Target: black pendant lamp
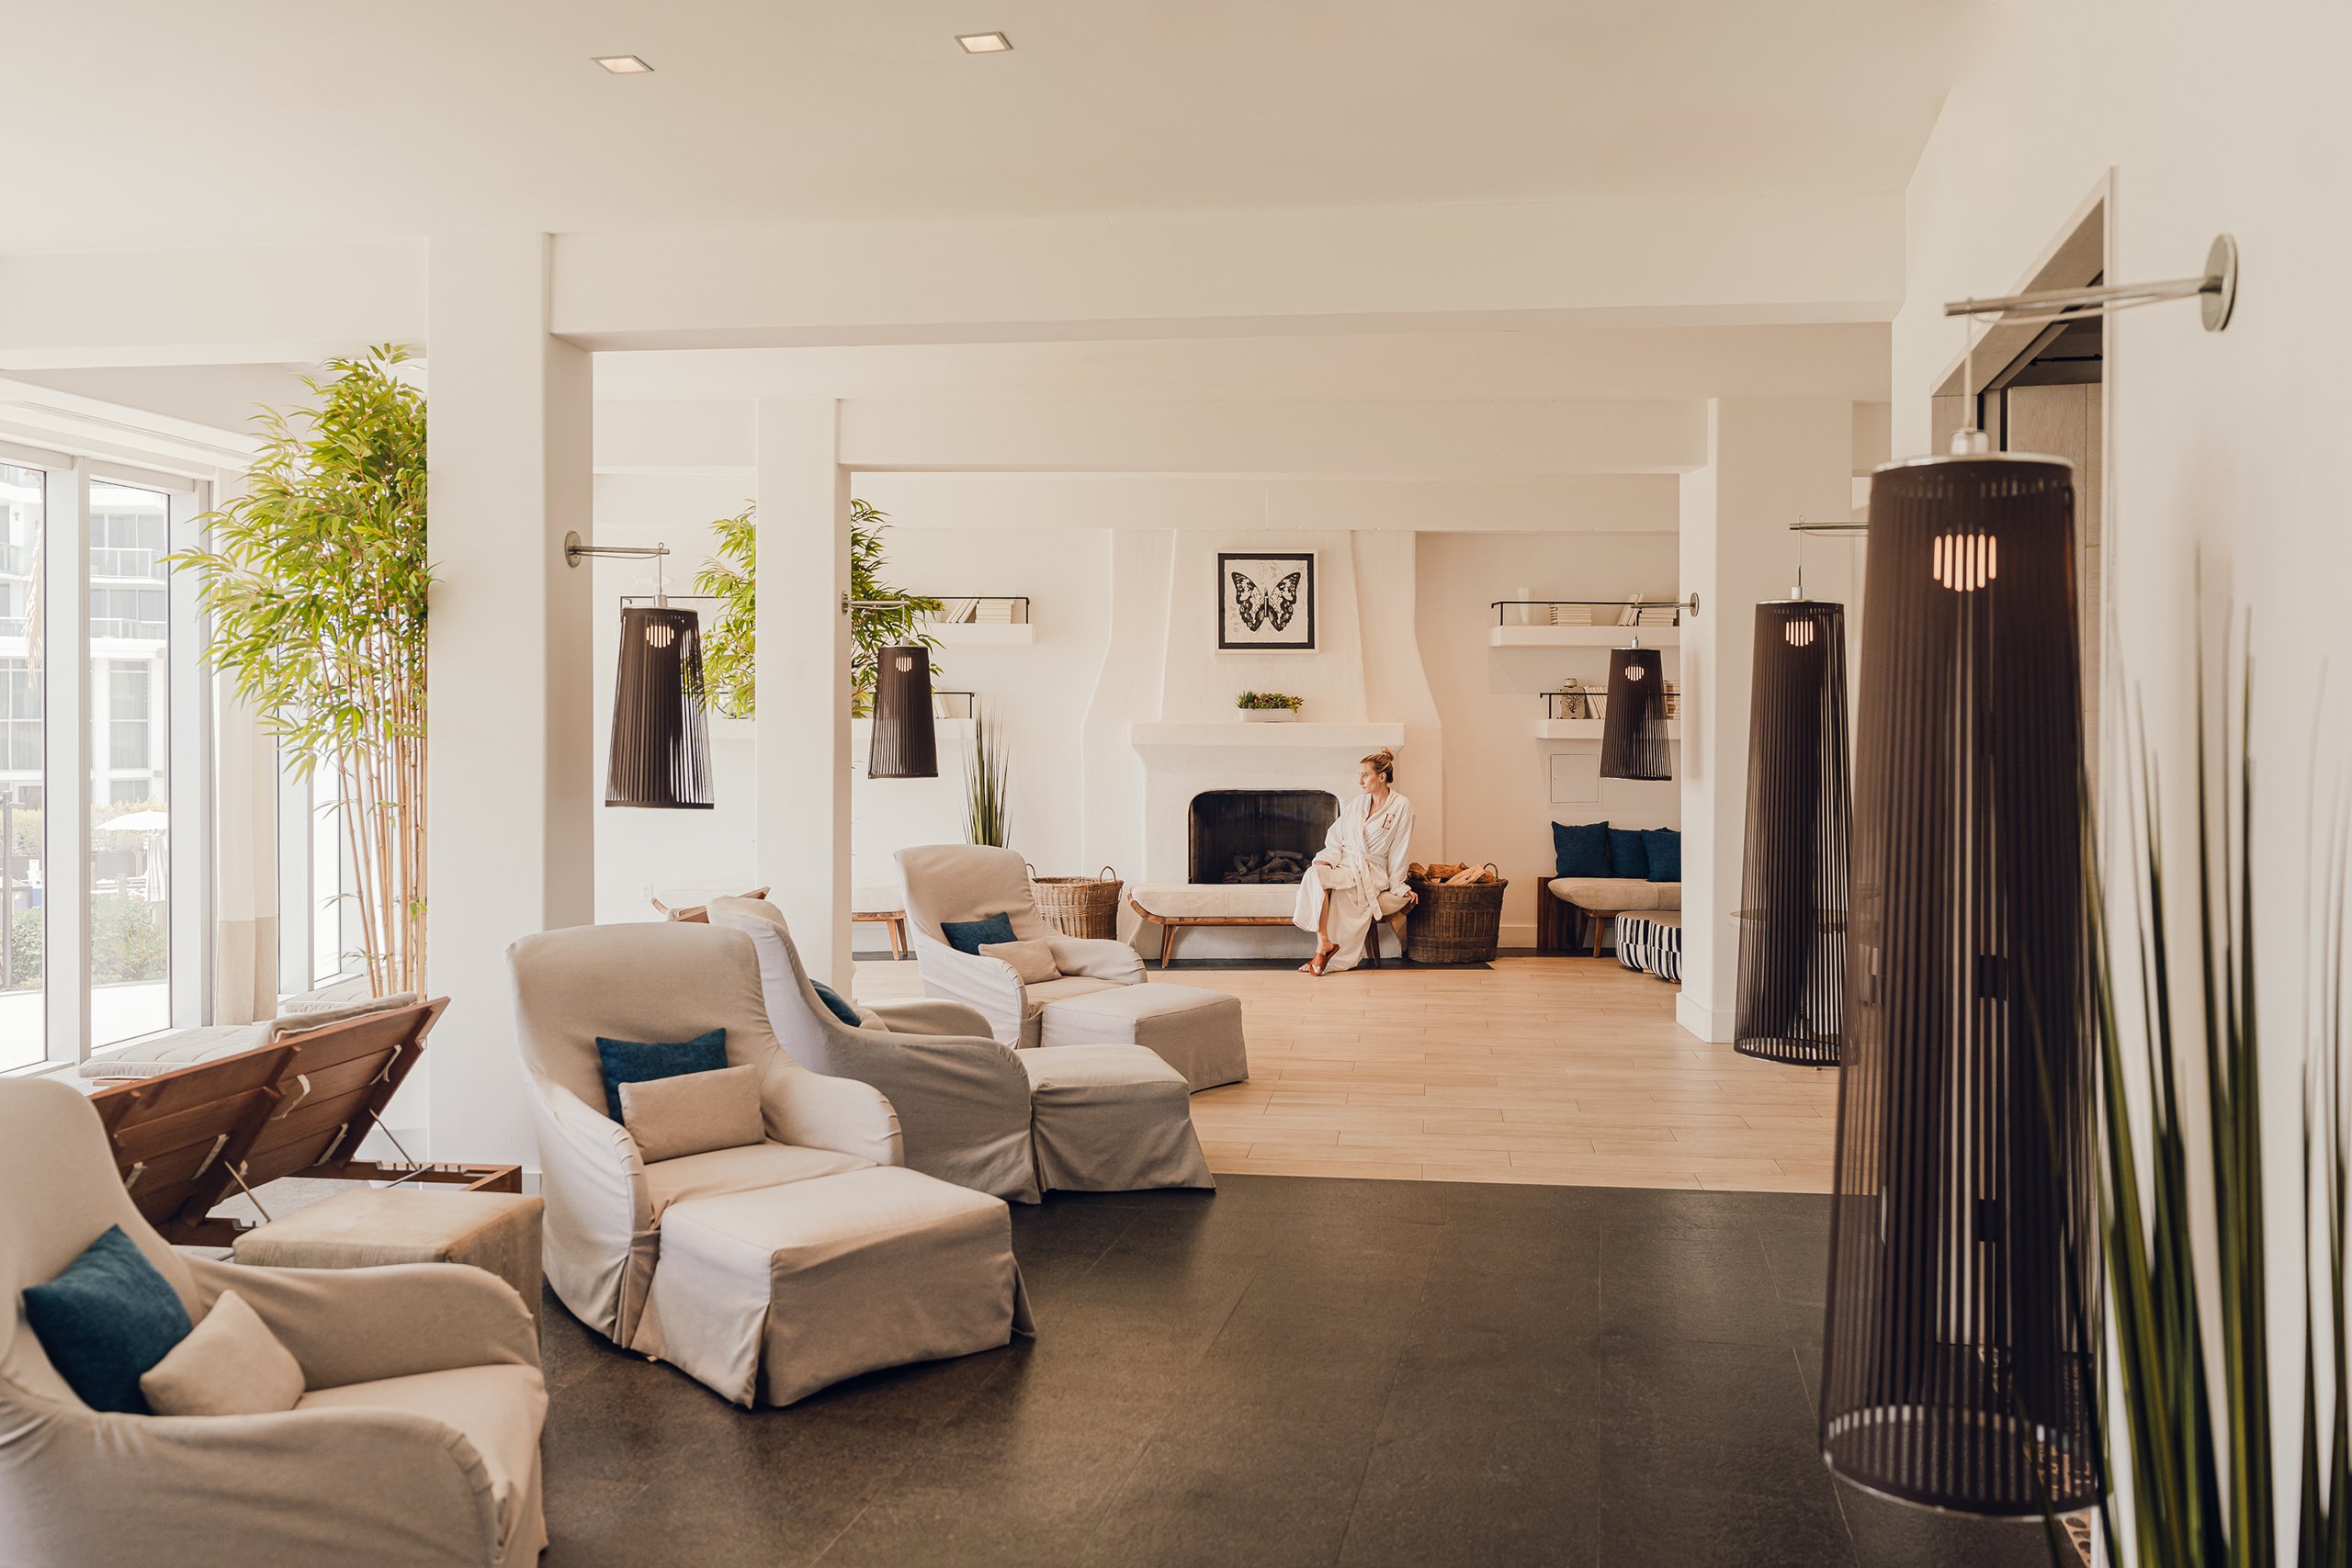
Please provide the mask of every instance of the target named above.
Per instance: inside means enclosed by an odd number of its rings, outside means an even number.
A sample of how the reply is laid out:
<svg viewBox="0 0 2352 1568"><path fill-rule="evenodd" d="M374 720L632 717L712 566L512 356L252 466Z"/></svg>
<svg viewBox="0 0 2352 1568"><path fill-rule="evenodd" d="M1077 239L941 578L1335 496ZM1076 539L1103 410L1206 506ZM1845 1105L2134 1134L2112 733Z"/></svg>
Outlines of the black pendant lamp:
<svg viewBox="0 0 2352 1568"><path fill-rule="evenodd" d="M1818 1067L1837 1065L1844 999L1850 808L1843 605L1793 598L1758 605L1754 649L1749 764L1734 1048L1758 1058Z"/></svg>
<svg viewBox="0 0 2352 1568"><path fill-rule="evenodd" d="M2030 1517L2087 1506L2098 1495L2092 1430L2098 1306L2093 1109L2085 1011L2086 934L2078 774L2083 756L2072 468L2061 459L1974 453L1887 466L1872 480L1858 732L1851 900L1820 1432L1828 1467L1859 1485L1909 1503L1980 1515Z"/></svg>
<svg viewBox="0 0 2352 1568"><path fill-rule="evenodd" d="M1634 780L1665 780L1671 777L1661 655L1657 649L1634 647L1611 649L1599 771L1601 777Z"/></svg>
<svg viewBox="0 0 2352 1568"><path fill-rule="evenodd" d="M693 610L659 604L623 606L605 806L676 809L709 809L714 806L698 619Z"/></svg>
<svg viewBox="0 0 2352 1568"><path fill-rule="evenodd" d="M868 768L868 778L931 778L938 776L935 727L927 648L917 645L879 649Z"/></svg>

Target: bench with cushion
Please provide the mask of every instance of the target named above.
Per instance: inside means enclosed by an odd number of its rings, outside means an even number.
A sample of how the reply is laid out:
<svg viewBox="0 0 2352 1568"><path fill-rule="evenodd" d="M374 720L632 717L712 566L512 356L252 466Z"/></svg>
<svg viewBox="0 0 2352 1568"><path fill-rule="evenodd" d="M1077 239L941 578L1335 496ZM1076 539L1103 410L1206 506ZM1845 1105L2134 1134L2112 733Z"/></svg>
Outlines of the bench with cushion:
<svg viewBox="0 0 2352 1568"><path fill-rule="evenodd" d="M1558 875L1545 881L1538 897L1538 948L1547 952L1569 952L1586 944L1593 957L1601 955L1603 937L1617 916L1630 912L1680 911L1679 833L1674 829L1623 829L1602 823L1577 827L1554 823Z"/></svg>

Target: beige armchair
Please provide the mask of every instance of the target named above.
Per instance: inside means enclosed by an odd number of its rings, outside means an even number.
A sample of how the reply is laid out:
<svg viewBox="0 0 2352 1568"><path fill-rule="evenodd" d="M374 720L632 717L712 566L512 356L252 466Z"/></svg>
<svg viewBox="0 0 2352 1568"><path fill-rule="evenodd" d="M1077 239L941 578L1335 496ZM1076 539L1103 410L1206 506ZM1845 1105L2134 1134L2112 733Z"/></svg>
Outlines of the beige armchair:
<svg viewBox="0 0 2352 1568"><path fill-rule="evenodd" d="M771 1027L787 1053L813 1072L857 1079L885 1092L899 1116L908 1165L929 1174L1016 1201L1038 1201L1040 1190L1116 1190L1215 1185L1190 1119L1187 1084L1180 1073L1146 1048L1119 1044L1066 1045L1017 1051L989 1036L981 1015L961 1003L932 1000L860 1008L863 1026L843 1023L815 994L780 911L763 900L720 897L708 906L711 924L748 933L757 949Z"/></svg>
<svg viewBox="0 0 2352 1568"><path fill-rule="evenodd" d="M738 1404L786 1404L865 1371L1001 1347L1030 1325L1002 1201L905 1168L898 1118L886 1096L865 1083L808 1072L781 1049L768 1021L755 949L745 933L707 924L648 923L539 932L509 947L521 1052L530 1084L540 1155L548 1283L575 1315L616 1344L671 1362ZM729 1065L760 1067L763 1142L657 1161L646 1161L625 1126L608 1118L596 1038L682 1041L724 1028Z"/></svg>
<svg viewBox="0 0 2352 1568"><path fill-rule="evenodd" d="M1161 983L1149 985L1140 955L1125 942L1069 938L1053 931L1037 912L1023 859L1013 851L982 846L936 844L898 852L910 939L928 994L966 1004L981 1013L994 1039L1017 1047L1114 1043L1144 1045L1177 1069L1193 1091L1248 1078L1240 1001L1226 992ZM943 930L946 923L983 919L1001 911L1009 917L1016 940L1047 940L1060 976L1024 985L1011 965L988 955L956 950Z"/></svg>
<svg viewBox="0 0 2352 1568"><path fill-rule="evenodd" d="M27 1287L53 1278L109 1226L119 1225L169 1281L197 1321L231 1288L256 1312L300 1364L307 1390L295 1410L269 1415L161 1417L93 1411L74 1394L28 1329L20 1304L0 1316L0 1562L38 1568L168 1561L177 1568L250 1568L255 1564L505 1565L533 1562L545 1544L538 1444L547 1406L534 1321L512 1288L487 1271L447 1263L330 1270L241 1268L173 1251L141 1218L117 1175L91 1103L65 1084L0 1082L0 1291L16 1303Z"/></svg>

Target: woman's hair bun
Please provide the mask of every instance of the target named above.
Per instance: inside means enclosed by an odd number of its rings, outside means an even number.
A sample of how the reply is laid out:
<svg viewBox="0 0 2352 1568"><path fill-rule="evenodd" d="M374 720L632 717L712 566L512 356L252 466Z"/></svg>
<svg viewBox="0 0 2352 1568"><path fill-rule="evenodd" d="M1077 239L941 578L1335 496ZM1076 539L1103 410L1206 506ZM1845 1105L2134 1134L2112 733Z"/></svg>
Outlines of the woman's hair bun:
<svg viewBox="0 0 2352 1568"><path fill-rule="evenodd" d="M1396 760L1395 754L1391 749L1384 748L1361 759L1361 763L1377 772L1386 780L1393 783Z"/></svg>

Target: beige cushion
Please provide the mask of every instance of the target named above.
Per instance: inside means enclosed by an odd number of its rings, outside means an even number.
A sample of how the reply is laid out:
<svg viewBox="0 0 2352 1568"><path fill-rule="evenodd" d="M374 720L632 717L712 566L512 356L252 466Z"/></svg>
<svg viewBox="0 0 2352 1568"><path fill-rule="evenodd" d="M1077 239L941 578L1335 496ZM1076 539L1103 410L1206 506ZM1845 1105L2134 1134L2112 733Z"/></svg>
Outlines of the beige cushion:
<svg viewBox="0 0 2352 1568"><path fill-rule="evenodd" d="M483 1269L508 1282L536 1316L541 1302L543 1200L532 1195L441 1190L411 1184L383 1189L356 1186L241 1234L233 1243L235 1262L251 1267L349 1269L425 1262L459 1263Z"/></svg>
<svg viewBox="0 0 2352 1568"><path fill-rule="evenodd" d="M81 1077L91 1079L141 1079L252 1050L268 1043L269 1024L217 1025L166 1032L131 1044L96 1054L78 1069Z"/></svg>
<svg viewBox="0 0 2352 1568"><path fill-rule="evenodd" d="M414 1006L418 999L414 992L401 992L379 998L368 998L333 1007L306 1007L289 1001L269 1028L273 1041L374 1014Z"/></svg>
<svg viewBox="0 0 2352 1568"><path fill-rule="evenodd" d="M1056 964L1049 942L1044 939L980 944L978 951L982 956L1001 961L1009 964L1024 985L1050 982L1061 978L1061 972Z"/></svg>
<svg viewBox="0 0 2352 1568"><path fill-rule="evenodd" d="M757 1066L746 1065L619 1086L624 1122L646 1161L652 1162L762 1143L764 1134Z"/></svg>
<svg viewBox="0 0 2352 1568"><path fill-rule="evenodd" d="M300 1410L375 1408L406 1412L428 1417L463 1435L482 1461L500 1516L503 1536L512 1536L538 1493L539 1430L547 1407L544 1383L539 1367L503 1364L453 1369L345 1385L305 1393L296 1407Z"/></svg>
<svg viewBox="0 0 2352 1568"><path fill-rule="evenodd" d="M1044 1008L1040 1021L1040 1043L1046 1046L1105 1043L1135 1044L1149 1049L1182 1074L1193 1091L1243 1080L1249 1077L1241 1006L1236 995L1204 988L1155 982L1142 985L1102 987L1053 1001ZM1033 998L1048 987L1032 987Z"/></svg>
<svg viewBox="0 0 2352 1568"><path fill-rule="evenodd" d="M1555 878L1546 884L1553 896L1586 910L1614 913L1629 911L1679 910L1681 903L1680 882L1654 882L1634 878Z"/></svg>
<svg viewBox="0 0 2352 1568"><path fill-rule="evenodd" d="M296 1359L252 1308L234 1291L223 1292L199 1324L139 1381L141 1388L155 1416L226 1416L278 1413L295 1408L305 1391L304 1373Z"/></svg>
<svg viewBox="0 0 2352 1568"><path fill-rule="evenodd" d="M1109 990L1123 988L1114 982L1082 976L1061 976L1055 979L1031 985L1026 987L1026 1000L1033 1010L1041 1006Z"/></svg>
<svg viewBox="0 0 2352 1568"><path fill-rule="evenodd" d="M774 1143L763 1143L650 1163L645 1168L651 1212L657 1219L673 1202L774 1187L865 1168L873 1162L840 1152Z"/></svg>

